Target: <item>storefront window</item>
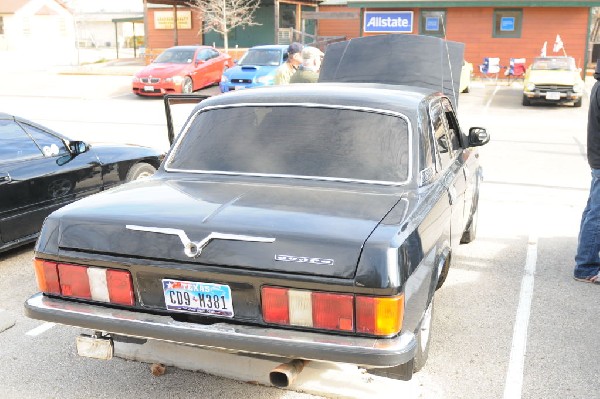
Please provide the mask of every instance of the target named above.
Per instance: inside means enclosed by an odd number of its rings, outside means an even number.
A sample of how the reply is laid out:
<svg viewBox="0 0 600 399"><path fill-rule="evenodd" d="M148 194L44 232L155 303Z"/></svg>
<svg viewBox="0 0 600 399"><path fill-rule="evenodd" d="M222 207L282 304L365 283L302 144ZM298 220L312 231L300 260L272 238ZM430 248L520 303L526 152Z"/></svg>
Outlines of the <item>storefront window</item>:
<svg viewBox="0 0 600 399"><path fill-rule="evenodd" d="M446 10L421 10L420 15L420 34L438 37L445 37L446 23Z"/></svg>
<svg viewBox="0 0 600 399"><path fill-rule="evenodd" d="M504 38L521 38L522 16L522 10L510 9L496 9L494 12L494 22L493 37Z"/></svg>

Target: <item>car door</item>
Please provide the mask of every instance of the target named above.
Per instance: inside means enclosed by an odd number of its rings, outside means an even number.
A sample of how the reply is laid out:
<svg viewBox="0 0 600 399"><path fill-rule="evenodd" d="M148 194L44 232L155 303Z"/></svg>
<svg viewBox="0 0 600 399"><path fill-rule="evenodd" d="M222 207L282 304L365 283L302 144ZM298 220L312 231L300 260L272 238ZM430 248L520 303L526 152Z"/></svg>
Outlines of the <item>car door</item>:
<svg viewBox="0 0 600 399"><path fill-rule="evenodd" d="M214 61L212 63L210 59L210 54L208 49L201 49L196 53L195 62L195 75L194 80L195 82L194 89L198 89L202 87L207 86L215 80Z"/></svg>
<svg viewBox="0 0 600 399"><path fill-rule="evenodd" d="M39 127L11 120L0 120L0 136L3 142L0 152L0 238L4 244L37 234L46 216L60 207L78 198L100 191L102 187L102 178L100 164L92 153L85 153L72 157L61 138Z"/></svg>

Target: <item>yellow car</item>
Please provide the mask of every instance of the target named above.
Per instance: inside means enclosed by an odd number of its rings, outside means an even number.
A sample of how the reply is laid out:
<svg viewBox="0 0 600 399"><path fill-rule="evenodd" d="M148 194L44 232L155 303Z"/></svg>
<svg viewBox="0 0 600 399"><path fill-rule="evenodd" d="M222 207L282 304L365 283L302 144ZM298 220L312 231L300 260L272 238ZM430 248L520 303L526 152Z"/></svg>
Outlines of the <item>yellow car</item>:
<svg viewBox="0 0 600 399"><path fill-rule="evenodd" d="M572 57L558 56L556 57L541 57L535 58L531 66L527 69L524 79L524 87L522 105L529 106L534 102L557 103L572 103L576 107L581 107L584 88L584 83L581 77L581 69L576 67L575 61Z"/></svg>
<svg viewBox="0 0 600 399"><path fill-rule="evenodd" d="M463 93L468 93L470 90L471 76L473 71L473 67L472 63L467 62L463 60L463 64L461 72L460 85L460 92Z"/></svg>

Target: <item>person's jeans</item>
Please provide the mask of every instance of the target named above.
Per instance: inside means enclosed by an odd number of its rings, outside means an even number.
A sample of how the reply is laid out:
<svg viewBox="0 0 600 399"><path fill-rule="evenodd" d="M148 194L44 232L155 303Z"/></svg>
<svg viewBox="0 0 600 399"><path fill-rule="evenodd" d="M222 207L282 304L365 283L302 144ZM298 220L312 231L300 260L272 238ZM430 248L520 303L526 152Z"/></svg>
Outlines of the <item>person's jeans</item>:
<svg viewBox="0 0 600 399"><path fill-rule="evenodd" d="M592 180L587 204L583 212L580 227L577 252L575 259L576 266L574 272L574 277L579 278L585 278L597 275L600 271L600 169L591 169Z"/></svg>

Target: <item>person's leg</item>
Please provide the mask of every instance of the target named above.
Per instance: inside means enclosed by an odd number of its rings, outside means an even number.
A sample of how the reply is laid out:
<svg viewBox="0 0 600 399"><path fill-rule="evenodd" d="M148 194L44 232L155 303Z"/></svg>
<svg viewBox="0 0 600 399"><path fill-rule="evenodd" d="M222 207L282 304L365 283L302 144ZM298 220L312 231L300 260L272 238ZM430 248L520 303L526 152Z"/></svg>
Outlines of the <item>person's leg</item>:
<svg viewBox="0 0 600 399"><path fill-rule="evenodd" d="M583 211L579 235L577 253L575 257L576 264L574 274L574 278L585 279L597 275L600 271L600 169L592 169L592 179L588 201L585 210Z"/></svg>

